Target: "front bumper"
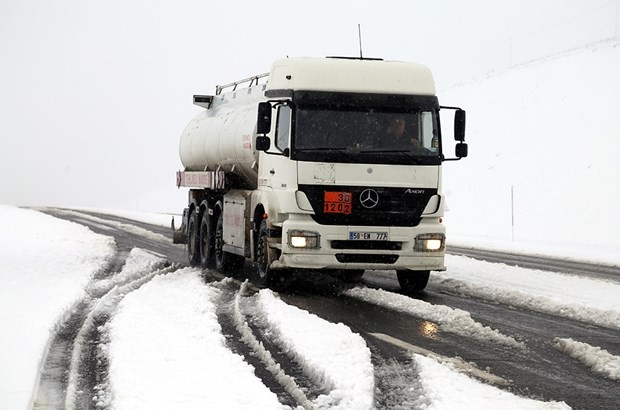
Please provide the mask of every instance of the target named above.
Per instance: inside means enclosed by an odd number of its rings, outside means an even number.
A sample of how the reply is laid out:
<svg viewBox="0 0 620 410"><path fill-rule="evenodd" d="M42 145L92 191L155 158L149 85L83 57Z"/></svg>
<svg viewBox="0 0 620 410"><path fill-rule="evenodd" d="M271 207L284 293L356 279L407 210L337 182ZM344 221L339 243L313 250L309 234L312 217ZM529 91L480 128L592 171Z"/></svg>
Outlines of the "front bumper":
<svg viewBox="0 0 620 410"><path fill-rule="evenodd" d="M302 218L286 220L282 226L282 252L280 258L272 263L271 268L276 269L292 268L305 269L348 269L391 270L407 269L416 270L445 270L445 250L443 246L437 251L419 252L415 250L416 237L426 234L445 236L445 228L437 218L423 219L421 223L415 227L365 226L319 225L310 218ZM289 240L289 232L299 232L301 231L318 233L318 248L293 248ZM387 240L349 240L351 232L383 233L387 234Z"/></svg>

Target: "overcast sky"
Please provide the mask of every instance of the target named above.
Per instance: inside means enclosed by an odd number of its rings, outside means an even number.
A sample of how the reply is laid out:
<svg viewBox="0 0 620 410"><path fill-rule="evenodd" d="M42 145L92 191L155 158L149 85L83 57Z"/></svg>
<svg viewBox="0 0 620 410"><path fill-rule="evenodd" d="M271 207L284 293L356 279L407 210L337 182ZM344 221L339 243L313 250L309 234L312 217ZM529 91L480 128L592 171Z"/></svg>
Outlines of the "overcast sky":
<svg viewBox="0 0 620 410"><path fill-rule="evenodd" d="M121 0L1 0L0 5L0 203L33 206L42 205L108 207L147 210L182 210L186 193L175 189L175 171L181 167L178 157L179 134L200 108L191 105L192 94L213 94L214 86L268 71L273 60L288 56L359 55L358 24L362 26L363 56L425 63L433 70L439 91L467 78L618 35L618 0L528 0L509 2L489 0L388 1L290 1ZM459 101L442 101L457 106Z"/></svg>

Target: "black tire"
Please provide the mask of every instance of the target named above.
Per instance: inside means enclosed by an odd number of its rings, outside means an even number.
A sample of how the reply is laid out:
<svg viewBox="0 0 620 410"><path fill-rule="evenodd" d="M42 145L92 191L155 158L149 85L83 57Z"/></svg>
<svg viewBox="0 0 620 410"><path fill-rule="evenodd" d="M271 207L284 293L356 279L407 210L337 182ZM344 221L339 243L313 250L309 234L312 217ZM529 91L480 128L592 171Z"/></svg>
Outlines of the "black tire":
<svg viewBox="0 0 620 410"><path fill-rule="evenodd" d="M214 265L214 242L213 227L211 222L211 218L208 213L208 211L204 211L201 219L198 244L199 252L200 266L203 268L212 268Z"/></svg>
<svg viewBox="0 0 620 410"><path fill-rule="evenodd" d="M199 214L195 211L190 214L188 224L187 233L188 231L186 249L190 266L194 267L200 264L199 237Z"/></svg>
<svg viewBox="0 0 620 410"><path fill-rule="evenodd" d="M344 282L352 283L359 282L363 276L365 271L363 270L343 270L341 271L340 272L340 276Z"/></svg>
<svg viewBox="0 0 620 410"><path fill-rule="evenodd" d="M224 243L223 234L223 215L220 211L217 220L214 238L214 251L215 269L221 273L230 274L238 273L238 271L242 269L245 259L243 256L225 252L223 248Z"/></svg>
<svg viewBox="0 0 620 410"><path fill-rule="evenodd" d="M401 271L397 271L397 277L400 285L403 292L407 294L416 293L423 291L427 285L430 275L430 271L422 271L405 270Z"/></svg>
<svg viewBox="0 0 620 410"><path fill-rule="evenodd" d="M280 278L277 272L269 268L268 247L268 232L269 232L266 220L262 220L259 228L256 253L256 259L258 263L258 270L260 278L264 286L271 287L278 285Z"/></svg>

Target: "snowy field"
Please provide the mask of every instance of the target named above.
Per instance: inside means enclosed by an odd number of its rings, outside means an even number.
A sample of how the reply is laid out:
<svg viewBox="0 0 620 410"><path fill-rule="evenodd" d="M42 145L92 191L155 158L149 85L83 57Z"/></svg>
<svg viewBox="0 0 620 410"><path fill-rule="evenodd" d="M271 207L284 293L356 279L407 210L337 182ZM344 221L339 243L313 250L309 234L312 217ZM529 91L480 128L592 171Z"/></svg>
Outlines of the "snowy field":
<svg viewBox="0 0 620 410"><path fill-rule="evenodd" d="M84 296L86 287L92 277L103 267L114 252L114 240L95 234L83 226L65 222L37 212L0 205L0 277L3 284L0 288L0 322L4 326L0 336L0 408L7 409L24 409L28 407L39 369L40 362L45 353L48 340L55 327L72 308L78 299Z"/></svg>
<svg viewBox="0 0 620 410"><path fill-rule="evenodd" d="M110 378L103 387L99 402L119 409L160 408L202 408L214 405L229 408L282 408L274 394L262 384L242 357L229 351L214 312L219 296L231 279L205 285L196 269L185 269L144 279L145 284L133 291L127 291L106 326L107 341L104 348L108 357ZM88 290L100 284L92 277L105 266L114 249L114 242L78 225L32 211L3 206L0 210L0 243L3 254L0 273L7 286L0 288L4 329L0 347L5 354L1 359L0 408L28 408L48 338L76 301ZM245 295L242 289L235 302L237 325L245 338L253 338L244 320L244 309L257 309L266 329L303 364L305 371L322 380L330 394L317 397L310 405L319 408L359 409L372 407L375 377L369 351L363 339L344 325L329 323L307 312L285 304L273 291L263 290L254 295ZM464 395L479 408L566 408L563 403L545 403L515 396L469 377L457 366L441 358L412 354L422 391L411 392L416 408L454 408L462 405ZM429 304L384 291L375 291L373 303L436 321L443 330L518 347L519 343L472 320L466 312ZM557 340L558 348L574 356L580 353L584 365L611 378L619 376L612 369L618 358L577 341ZM158 257L134 249L116 280L124 280L156 263ZM577 307L589 303L596 309L613 311L600 300L600 295L592 294L590 302L585 295L576 302L564 298L563 305ZM519 284L495 280L497 287L517 292ZM440 276L430 286L454 288L454 284ZM465 272L461 283L481 280ZM547 296L541 293L532 298L547 303ZM34 250L44 258L27 258ZM106 309L107 303L103 299L96 308ZM292 385L291 394L304 395ZM467 266L466 261L457 263L459 270Z"/></svg>
<svg viewBox="0 0 620 410"><path fill-rule="evenodd" d="M620 219L616 211L620 206L620 192L617 188L620 165L615 156L620 150L620 99L617 94L620 89L620 41L610 40L490 75L450 89L437 91L442 104L462 106L467 112L467 140L470 146L470 157L444 166L444 192L447 197L446 221L448 244L502 249L533 254L545 254L580 260L606 262L620 266Z"/></svg>

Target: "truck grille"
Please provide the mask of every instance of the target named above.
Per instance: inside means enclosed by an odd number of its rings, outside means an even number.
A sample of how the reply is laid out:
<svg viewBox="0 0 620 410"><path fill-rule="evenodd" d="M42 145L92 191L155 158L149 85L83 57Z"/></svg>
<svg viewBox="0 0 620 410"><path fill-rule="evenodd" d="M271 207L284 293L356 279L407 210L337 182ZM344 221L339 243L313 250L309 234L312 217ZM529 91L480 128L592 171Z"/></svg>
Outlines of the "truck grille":
<svg viewBox="0 0 620 410"><path fill-rule="evenodd" d="M422 213L432 196L437 194L437 189L369 187L348 186L299 185L299 190L305 193L314 211L313 219L318 223L324 225L350 225L373 226L404 226L408 227L417 226L420 222ZM324 204L325 192L342 192L351 193L351 212L347 214L324 212ZM368 207L362 204L361 195L368 189L373 191L378 201L374 207Z"/></svg>

